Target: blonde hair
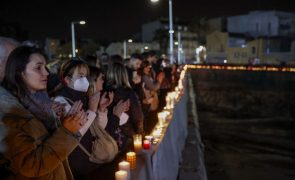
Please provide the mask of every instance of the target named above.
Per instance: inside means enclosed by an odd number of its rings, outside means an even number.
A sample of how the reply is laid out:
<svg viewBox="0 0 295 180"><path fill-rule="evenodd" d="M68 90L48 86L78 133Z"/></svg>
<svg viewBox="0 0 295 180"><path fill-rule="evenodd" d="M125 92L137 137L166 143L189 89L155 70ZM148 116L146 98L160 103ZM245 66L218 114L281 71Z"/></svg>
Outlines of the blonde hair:
<svg viewBox="0 0 295 180"><path fill-rule="evenodd" d="M129 81L126 67L123 64L119 63L113 63L112 65L108 67L107 74L106 79L107 77L107 85L110 86L117 87L121 86L131 88Z"/></svg>
<svg viewBox="0 0 295 180"><path fill-rule="evenodd" d="M89 83L89 87L87 93L89 96L93 95L96 91L96 81L98 77L102 75L102 76L104 75L101 69L93 66L90 66L89 69L90 72L88 78Z"/></svg>

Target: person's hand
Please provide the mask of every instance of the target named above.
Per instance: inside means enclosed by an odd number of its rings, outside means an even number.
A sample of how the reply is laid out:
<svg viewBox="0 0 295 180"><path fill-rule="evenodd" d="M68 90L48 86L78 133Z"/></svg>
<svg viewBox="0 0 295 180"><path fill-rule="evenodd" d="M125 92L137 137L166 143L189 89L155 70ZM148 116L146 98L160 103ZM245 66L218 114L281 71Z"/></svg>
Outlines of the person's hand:
<svg viewBox="0 0 295 180"><path fill-rule="evenodd" d="M62 123L63 127L72 133L77 133L79 130L85 123L87 119L87 116L82 107L83 105L84 104L80 101L76 101L72 106L71 108L64 119L63 118Z"/></svg>
<svg viewBox="0 0 295 180"><path fill-rule="evenodd" d="M160 83L162 83L165 77L165 76L164 72L160 72L157 76L157 81Z"/></svg>
<svg viewBox="0 0 295 180"><path fill-rule="evenodd" d="M151 104L154 100L154 97L151 97L147 99L147 104Z"/></svg>
<svg viewBox="0 0 295 180"><path fill-rule="evenodd" d="M89 109L90 110L94 112L96 112L96 110L97 110L100 99L100 94L101 94L99 91L93 94L93 95L89 97L89 101L88 105Z"/></svg>
<svg viewBox="0 0 295 180"><path fill-rule="evenodd" d="M99 110L100 112L104 112L107 107L113 102L114 94L113 92L104 92L99 103ZM108 98L107 96L108 94Z"/></svg>
<svg viewBox="0 0 295 180"><path fill-rule="evenodd" d="M53 102L52 106L51 107L52 109L59 118L62 119L63 116L64 118L65 112L65 104L57 102Z"/></svg>
<svg viewBox="0 0 295 180"><path fill-rule="evenodd" d="M124 103L123 100L119 101L117 105L115 106L113 110L113 114L117 116L119 119L120 117L123 112L127 112L129 110L130 104L130 100L128 100L130 99L126 100Z"/></svg>

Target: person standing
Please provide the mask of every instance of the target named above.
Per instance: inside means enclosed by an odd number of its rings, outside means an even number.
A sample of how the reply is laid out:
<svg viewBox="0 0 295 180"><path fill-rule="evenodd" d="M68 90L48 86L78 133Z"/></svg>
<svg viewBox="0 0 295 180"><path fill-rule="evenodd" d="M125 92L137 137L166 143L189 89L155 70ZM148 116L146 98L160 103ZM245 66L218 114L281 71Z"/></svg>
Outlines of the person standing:
<svg viewBox="0 0 295 180"><path fill-rule="evenodd" d="M80 110L82 106L82 102L75 102L69 113L63 116L64 118L60 120L57 118L62 106L54 103L49 99L47 93L37 93L46 90L48 73L45 67L46 63L45 58L41 50L33 47L21 46L13 50L9 56L6 65L4 83L0 90L0 104L1 108L0 112L1 122L5 124L8 128L8 133L4 138L7 148L3 153L3 156L7 162L8 175L7 179L73 179L67 160L68 155L75 149L78 144L77 132L85 122L86 117L85 112Z"/></svg>

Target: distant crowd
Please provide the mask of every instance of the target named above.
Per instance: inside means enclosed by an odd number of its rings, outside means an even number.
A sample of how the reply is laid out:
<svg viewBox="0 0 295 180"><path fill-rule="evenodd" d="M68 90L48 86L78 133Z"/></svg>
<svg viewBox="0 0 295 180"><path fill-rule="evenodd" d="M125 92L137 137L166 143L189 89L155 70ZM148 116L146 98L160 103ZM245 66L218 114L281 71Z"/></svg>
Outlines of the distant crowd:
<svg viewBox="0 0 295 180"><path fill-rule="evenodd" d="M22 44L10 38L0 37L0 138L1 142L0 149L0 157L1 179L113 179L119 161L121 161L127 152L133 149L133 134L150 134L157 121L157 114L165 105L166 93L174 89L179 78L180 67L175 64L170 64L168 59L158 58L156 52L151 51L140 54L134 53L129 59L124 59L119 55L112 55L104 54L100 57L90 56L84 59L76 57L64 61L60 61L54 66L48 66L46 56L40 48Z"/></svg>

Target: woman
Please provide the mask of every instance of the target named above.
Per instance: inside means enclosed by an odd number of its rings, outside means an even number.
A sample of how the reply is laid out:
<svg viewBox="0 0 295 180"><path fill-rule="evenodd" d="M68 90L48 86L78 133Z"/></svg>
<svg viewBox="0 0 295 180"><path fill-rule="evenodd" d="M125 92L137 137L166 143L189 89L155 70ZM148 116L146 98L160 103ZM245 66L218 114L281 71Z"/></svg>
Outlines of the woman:
<svg viewBox="0 0 295 180"><path fill-rule="evenodd" d="M84 123L86 116L84 111L79 109L83 106L81 102L75 102L73 106L69 111L67 115L61 114L62 106L58 104L54 104L48 97L46 93L47 81L48 72L45 68L46 63L45 57L41 51L33 47L21 46L12 51L8 58L6 67L4 83L3 85L5 89L0 88L0 104L1 108L0 113L1 120L8 128L8 133L4 141L8 147L3 155L7 161L7 167L9 170L8 179L73 179L67 160L68 155L76 148L78 142L76 134ZM57 118L56 114L66 117L60 122Z"/></svg>
<svg viewBox="0 0 295 180"><path fill-rule="evenodd" d="M148 60L146 60L142 62L141 66L142 86L144 94L143 103L143 108L146 116L145 117L145 131L147 131L147 133L150 133L156 124L157 122L157 110L159 107L159 105L158 92L165 77L163 72L160 72L157 77L157 80L154 80L152 76L151 71L152 67Z"/></svg>
<svg viewBox="0 0 295 180"><path fill-rule="evenodd" d="M114 63L108 68L107 75L107 89L113 90L115 94L113 104L115 104L122 100L125 101L129 99L130 101L130 107L127 113L129 117L126 123L122 124L121 128L122 128L123 132L127 137L132 138L132 135L137 133L138 134L142 134L144 133L143 126L143 114L139 100L137 96L133 90L131 88L128 80L128 76L127 71L123 64L119 63Z"/></svg>
<svg viewBox="0 0 295 180"><path fill-rule="evenodd" d="M66 104L66 112L71 106L71 102L79 100L83 102L83 108L86 112L87 116L87 120L85 124L79 131L80 135L82 136L80 143L88 152L92 153L92 143L95 138L92 135L89 129L95 118L98 105L100 98L100 93L99 91L95 93L89 97L87 93L89 86L89 82L87 78L89 71L88 65L82 60L76 59L67 61L63 64L60 71L60 75L62 84L60 84L55 93L55 101ZM89 161L88 155L78 146L71 154L69 157L70 166L75 178L79 178L92 171L99 167L99 164L94 163Z"/></svg>
<svg viewBox="0 0 295 180"><path fill-rule="evenodd" d="M116 106L113 108L113 112L108 110L108 106L112 103L114 95L114 93L112 92L104 92L101 97L99 104L98 110L97 111L98 117L97 115L96 120L101 128L105 129L116 141L120 152L121 151L122 151L126 144L127 139L121 131L120 125L124 121L124 117L128 116L124 113L129 110L130 102L129 100L124 102L122 101L118 102ZM90 73L88 77L90 86L89 84L88 94L91 95L97 92L99 92L103 91L104 75L101 70L100 68L90 66L89 69L90 69Z"/></svg>

